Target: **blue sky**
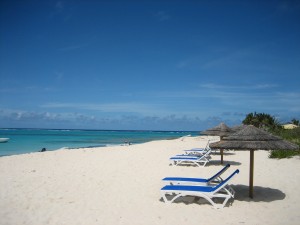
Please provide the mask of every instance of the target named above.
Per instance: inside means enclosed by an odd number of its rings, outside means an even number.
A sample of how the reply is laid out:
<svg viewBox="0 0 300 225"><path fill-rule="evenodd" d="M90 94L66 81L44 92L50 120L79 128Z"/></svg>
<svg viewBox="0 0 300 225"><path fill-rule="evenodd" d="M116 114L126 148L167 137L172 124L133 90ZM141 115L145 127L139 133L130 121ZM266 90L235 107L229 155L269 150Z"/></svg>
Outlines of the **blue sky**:
<svg viewBox="0 0 300 225"><path fill-rule="evenodd" d="M181 1L177 0L163 1L95 1L49 1L29 0L25 1L3 0L0 3L0 127L115 129L186 130L202 130L216 125L223 121L230 126L239 124L249 112L269 113L281 122L286 122L294 118L300 119L300 1Z"/></svg>

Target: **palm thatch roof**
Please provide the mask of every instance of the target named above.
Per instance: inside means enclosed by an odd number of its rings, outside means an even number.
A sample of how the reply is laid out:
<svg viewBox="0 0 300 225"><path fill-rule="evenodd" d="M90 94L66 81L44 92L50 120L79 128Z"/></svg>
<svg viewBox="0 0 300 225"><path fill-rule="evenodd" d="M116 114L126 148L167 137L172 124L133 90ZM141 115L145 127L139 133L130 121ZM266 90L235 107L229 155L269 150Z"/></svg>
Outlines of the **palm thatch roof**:
<svg viewBox="0 0 300 225"><path fill-rule="evenodd" d="M206 135L218 136L222 137L227 136L232 133L232 130L223 122L218 125L212 128L206 130L200 133Z"/></svg>
<svg viewBox="0 0 300 225"><path fill-rule="evenodd" d="M242 125L238 125L230 128L233 132L237 132L241 130L247 126L248 125L240 124Z"/></svg>
<svg viewBox="0 0 300 225"><path fill-rule="evenodd" d="M296 150L300 147L292 143L288 142L284 140L272 141L230 141L224 140L219 142L210 144L210 147L219 149L220 148L225 149L246 150L292 150Z"/></svg>
<svg viewBox="0 0 300 225"><path fill-rule="evenodd" d="M224 138L219 142L214 143L210 144L211 149L212 148L234 149L239 150L278 150L282 149L283 150L295 150L300 148L297 145L284 140L277 136L271 134L265 131L255 127L249 124L239 131L230 135L230 136Z"/></svg>
<svg viewBox="0 0 300 225"><path fill-rule="evenodd" d="M229 135L232 134L233 131L224 123L223 122L221 123L215 127L209 129L202 132L200 133L202 134L216 136L220 136L221 141L223 138L224 137ZM221 160L221 164L223 164L223 149L220 149Z"/></svg>

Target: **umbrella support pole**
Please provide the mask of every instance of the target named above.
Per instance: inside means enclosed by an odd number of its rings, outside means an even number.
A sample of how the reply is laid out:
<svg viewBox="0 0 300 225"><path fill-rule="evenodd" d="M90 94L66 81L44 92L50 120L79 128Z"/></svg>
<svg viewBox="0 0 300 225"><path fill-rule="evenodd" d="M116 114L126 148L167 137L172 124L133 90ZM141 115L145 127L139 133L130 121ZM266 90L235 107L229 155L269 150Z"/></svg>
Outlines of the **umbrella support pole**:
<svg viewBox="0 0 300 225"><path fill-rule="evenodd" d="M254 150L250 150L250 172L249 176L250 174L249 185L249 197L252 198L253 198L253 185L254 169Z"/></svg>
<svg viewBox="0 0 300 225"><path fill-rule="evenodd" d="M220 149L221 161L221 165L223 165L223 149Z"/></svg>

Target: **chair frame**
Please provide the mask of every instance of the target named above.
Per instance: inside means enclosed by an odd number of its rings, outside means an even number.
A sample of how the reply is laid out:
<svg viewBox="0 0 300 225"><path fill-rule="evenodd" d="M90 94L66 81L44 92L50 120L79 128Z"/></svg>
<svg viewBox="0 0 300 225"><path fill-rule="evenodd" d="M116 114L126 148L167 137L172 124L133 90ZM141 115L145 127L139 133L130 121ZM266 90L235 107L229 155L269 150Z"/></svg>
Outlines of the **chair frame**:
<svg viewBox="0 0 300 225"><path fill-rule="evenodd" d="M230 168L230 164L227 164L218 172L211 177L207 179L205 178L201 178L183 177L166 177L162 179L162 181L170 185L186 185L186 184L206 186L208 185L217 184L221 183L223 180L221 176L222 174Z"/></svg>
<svg viewBox="0 0 300 225"><path fill-rule="evenodd" d="M208 150L206 153L200 156L196 156L182 155L178 155L170 158L170 161L171 159L173 165L189 164L193 164L200 167L204 167L210 160L210 156L211 150Z"/></svg>
<svg viewBox="0 0 300 225"><path fill-rule="evenodd" d="M164 201L164 202L168 204L173 202L180 197L191 196L197 197L201 197L207 200L215 209L219 209L224 207L230 198L234 198L235 192L228 184L228 183L232 178L234 176L239 172L238 168L236 171L235 171L227 178L219 184L215 186L201 186L179 185L168 185L164 186L161 190L161 195ZM219 198L224 199L223 203L219 204L215 203L212 198ZM171 196L171 200L168 200L167 196Z"/></svg>

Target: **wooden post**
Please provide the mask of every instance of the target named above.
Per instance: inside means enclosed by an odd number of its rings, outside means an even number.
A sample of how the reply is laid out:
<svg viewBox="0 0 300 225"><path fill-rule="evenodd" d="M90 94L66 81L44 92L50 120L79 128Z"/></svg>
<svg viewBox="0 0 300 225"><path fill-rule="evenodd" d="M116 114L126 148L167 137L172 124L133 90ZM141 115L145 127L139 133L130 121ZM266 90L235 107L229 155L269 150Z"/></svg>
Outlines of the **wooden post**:
<svg viewBox="0 0 300 225"><path fill-rule="evenodd" d="M223 149L220 149L221 159L221 165L223 165Z"/></svg>
<svg viewBox="0 0 300 225"><path fill-rule="evenodd" d="M221 165L223 165L223 149L220 149L221 161ZM223 138L223 136L220 136L220 142Z"/></svg>
<svg viewBox="0 0 300 225"><path fill-rule="evenodd" d="M253 185L254 169L254 150L250 150L250 170L249 185L249 197L252 198L253 198Z"/></svg>

